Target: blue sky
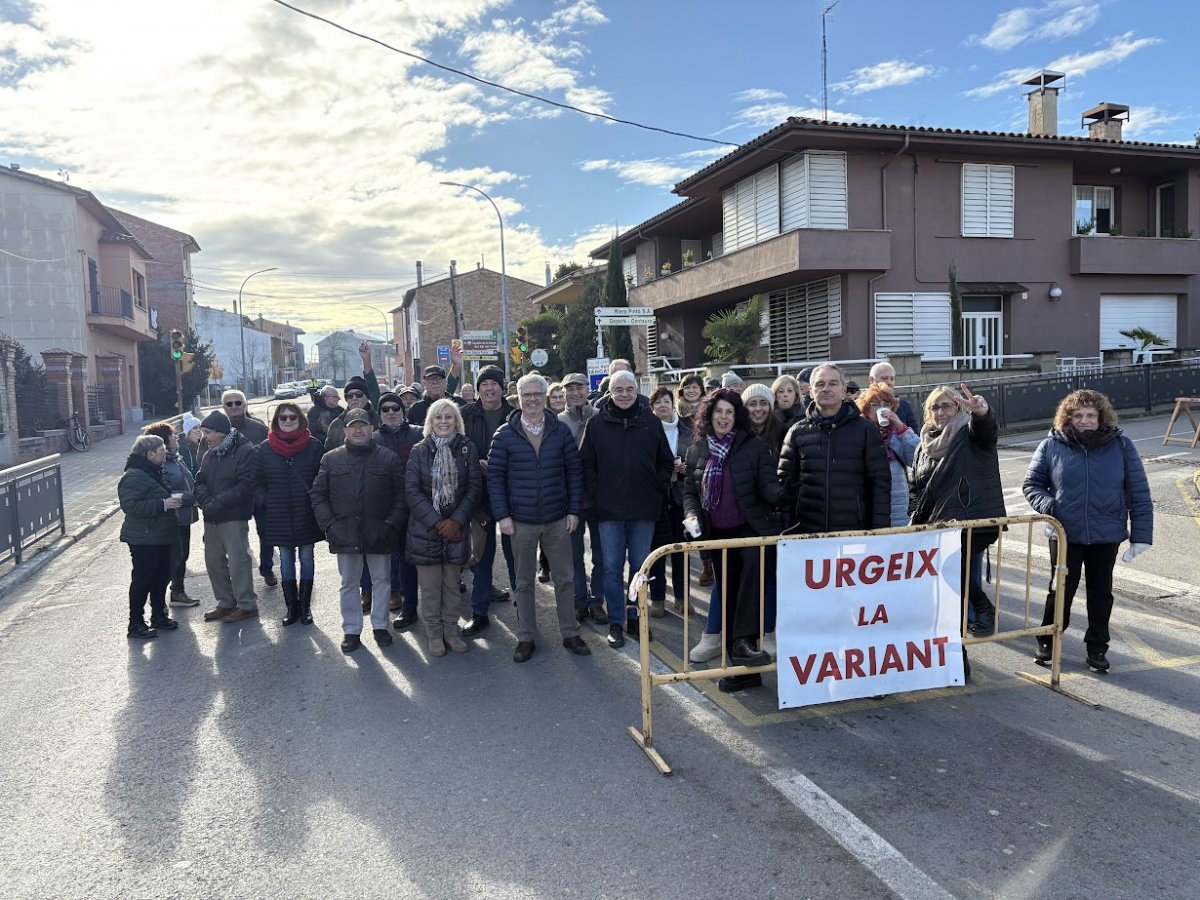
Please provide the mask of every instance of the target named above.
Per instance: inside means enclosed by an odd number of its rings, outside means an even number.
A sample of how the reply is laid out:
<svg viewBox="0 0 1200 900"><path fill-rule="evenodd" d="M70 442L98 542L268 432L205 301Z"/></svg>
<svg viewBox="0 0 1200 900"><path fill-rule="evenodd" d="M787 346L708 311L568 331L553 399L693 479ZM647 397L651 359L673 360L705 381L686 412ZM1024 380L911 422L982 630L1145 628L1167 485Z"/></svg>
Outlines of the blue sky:
<svg viewBox="0 0 1200 900"><path fill-rule="evenodd" d="M454 258L462 271L481 259L498 269L496 216L485 202L437 184L444 179L474 184L489 192L505 216L509 273L541 283L545 265L580 260L616 227L627 228L675 203L670 185L730 149L596 120L486 88L336 31L266 0L212 0L201 5L159 0L0 0L0 158L53 178L60 170L108 203L193 234L205 250L195 258L199 303L227 306L244 273L275 264L281 272L257 278L246 309L299 323L316 336L336 326L380 332L379 315L360 304L391 308L412 281L416 258L436 275ZM627 119L734 143L747 140L794 115L821 115L821 2L635 2L619 0L296 0L294 4L408 50L517 88ZM1025 130L1026 106L1018 74L1049 66L1068 73L1067 89L1060 98L1060 132L1080 135L1079 114L1101 100L1131 106L1130 139L1191 143L1200 124L1192 60L1200 33L1200 3L1060 0L1026 3L841 0L828 17L830 115L849 120L993 130Z"/></svg>

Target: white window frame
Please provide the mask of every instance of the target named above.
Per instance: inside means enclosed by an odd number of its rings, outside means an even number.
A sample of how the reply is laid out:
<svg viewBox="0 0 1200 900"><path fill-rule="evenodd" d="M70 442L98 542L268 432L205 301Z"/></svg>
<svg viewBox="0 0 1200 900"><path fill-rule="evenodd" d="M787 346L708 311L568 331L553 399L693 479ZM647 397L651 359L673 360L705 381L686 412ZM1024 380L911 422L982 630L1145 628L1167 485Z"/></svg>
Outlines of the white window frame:
<svg viewBox="0 0 1200 900"><path fill-rule="evenodd" d="M779 166L774 164L736 183L722 192L722 234L721 249L724 254L748 247L780 234L779 207Z"/></svg>
<svg viewBox="0 0 1200 900"><path fill-rule="evenodd" d="M1115 221L1115 188L1111 186L1095 185L1073 185L1073 216L1072 231L1075 236L1109 236ZM1090 220L1093 226L1091 231L1084 235L1079 232L1078 225L1081 220L1078 209L1079 203L1085 200L1090 203L1092 212ZM1107 230L1101 231L1097 223L1097 210L1101 208L1101 196L1107 197L1107 208L1109 212L1109 226Z"/></svg>
<svg viewBox="0 0 1200 900"><path fill-rule="evenodd" d="M874 302L875 356L886 356L890 353L903 353L920 352L931 358L946 358L951 356L951 306L949 293L887 293L875 293Z"/></svg>
<svg viewBox="0 0 1200 900"><path fill-rule="evenodd" d="M963 163L961 177L961 233L963 237L1013 238L1015 233L1015 166L1008 165Z"/></svg>
<svg viewBox="0 0 1200 900"><path fill-rule="evenodd" d="M847 156L845 152L808 150L782 164L780 180L781 226L783 232L801 228L844 230L848 228Z"/></svg>

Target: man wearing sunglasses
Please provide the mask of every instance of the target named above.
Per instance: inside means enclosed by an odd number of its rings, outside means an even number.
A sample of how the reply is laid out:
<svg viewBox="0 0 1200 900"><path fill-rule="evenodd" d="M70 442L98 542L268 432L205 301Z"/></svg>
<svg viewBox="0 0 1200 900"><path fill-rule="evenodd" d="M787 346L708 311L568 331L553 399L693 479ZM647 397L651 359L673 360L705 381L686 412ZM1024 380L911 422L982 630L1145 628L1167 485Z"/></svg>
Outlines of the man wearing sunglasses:
<svg viewBox="0 0 1200 900"><path fill-rule="evenodd" d="M241 390L227 390L222 395L221 401L223 410L232 428L247 439L255 449L267 439L268 429L266 424L249 413L247 397ZM259 541L259 573L267 586L277 586L278 581L274 573L274 546L263 538L263 505L256 501L253 516Z"/></svg>
<svg viewBox="0 0 1200 900"><path fill-rule="evenodd" d="M329 424L325 447L327 453L345 444L345 420L350 411L358 409L366 410L372 430L378 427L379 419L368 393L369 387L366 379L356 375L347 380L343 390L345 401L346 411L337 417Z"/></svg>

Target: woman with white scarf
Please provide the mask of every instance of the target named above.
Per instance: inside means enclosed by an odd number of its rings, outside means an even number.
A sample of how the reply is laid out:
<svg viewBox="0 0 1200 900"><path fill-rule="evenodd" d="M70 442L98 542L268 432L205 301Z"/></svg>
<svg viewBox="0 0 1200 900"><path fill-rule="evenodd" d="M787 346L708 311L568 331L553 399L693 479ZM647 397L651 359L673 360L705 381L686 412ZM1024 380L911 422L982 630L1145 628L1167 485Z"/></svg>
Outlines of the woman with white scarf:
<svg viewBox="0 0 1200 900"><path fill-rule="evenodd" d="M419 608L426 631L429 656L444 656L448 648L458 653L467 652L468 646L459 633L458 621L463 611L459 582L461 568L469 562L469 523L482 495L482 475L475 446L465 436L463 420L456 404L444 397L430 405L424 424L424 439L413 448L406 471L406 496L410 510L406 549L406 557L417 569L421 595Z"/></svg>
<svg viewBox="0 0 1200 900"><path fill-rule="evenodd" d="M686 540L683 529L683 486L681 477L684 470L684 460L694 438L691 422L680 416L675 399L668 387L659 387L650 396L651 410L662 425L674 460L674 469L670 488L666 496L661 513L656 523L652 541L652 549ZM650 617L660 618L665 615L666 576L666 559L662 558L651 567L650 596ZM671 560L673 597L677 608L682 610L687 587L684 580L684 558L682 554L671 554Z"/></svg>

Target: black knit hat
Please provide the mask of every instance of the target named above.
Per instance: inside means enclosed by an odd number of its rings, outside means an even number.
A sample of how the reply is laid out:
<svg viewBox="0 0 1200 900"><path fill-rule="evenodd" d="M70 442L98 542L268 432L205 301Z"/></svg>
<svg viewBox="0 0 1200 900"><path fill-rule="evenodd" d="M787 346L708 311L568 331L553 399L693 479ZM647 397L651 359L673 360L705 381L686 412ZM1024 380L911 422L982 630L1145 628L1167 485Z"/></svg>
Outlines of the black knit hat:
<svg viewBox="0 0 1200 900"><path fill-rule="evenodd" d="M352 390L358 390L367 395L367 385L365 379L361 376L355 375L346 381L343 389L343 393Z"/></svg>
<svg viewBox="0 0 1200 900"><path fill-rule="evenodd" d="M207 415L201 422L201 427L224 434L229 434L231 430L231 425L229 420L225 413L219 410L214 410Z"/></svg>
<svg viewBox="0 0 1200 900"><path fill-rule="evenodd" d="M484 380L491 380L499 384L502 391L505 385L505 377L502 369L493 365L489 365L482 368L477 375L475 384L477 391Z"/></svg>
<svg viewBox="0 0 1200 900"><path fill-rule="evenodd" d="M380 407L389 402L399 405L403 411L403 405L398 394L393 391L386 391L380 395L379 402Z"/></svg>

